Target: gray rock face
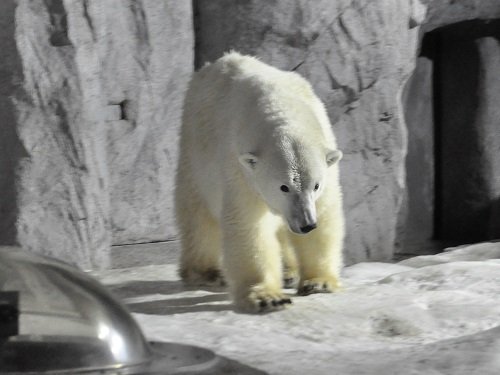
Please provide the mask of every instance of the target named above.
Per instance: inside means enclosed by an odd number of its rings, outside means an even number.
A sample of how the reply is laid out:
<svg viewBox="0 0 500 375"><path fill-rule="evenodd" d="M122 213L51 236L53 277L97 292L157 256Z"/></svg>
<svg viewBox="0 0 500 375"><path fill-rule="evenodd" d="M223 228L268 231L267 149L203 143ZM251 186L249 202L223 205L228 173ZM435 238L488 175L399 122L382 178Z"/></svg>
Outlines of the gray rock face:
<svg viewBox="0 0 500 375"><path fill-rule="evenodd" d="M481 57L480 74L480 93L481 99L479 109L479 115L477 119L477 125L481 134L484 148L483 149L484 174L487 181L488 201L489 207L488 212L487 227L488 227L486 236L492 239L496 239L500 238L500 177L499 173L500 169L500 107L498 104L498 96L500 92L500 42L498 38L488 37L477 39L476 44Z"/></svg>
<svg viewBox="0 0 500 375"><path fill-rule="evenodd" d="M259 56L266 62L283 69L295 70L309 79L325 103L345 158L340 164L347 222L346 263L367 259L380 260L392 257L397 228L401 223L401 205L405 192L405 157L407 149L407 132L400 99L402 90L413 69L419 33L468 19L500 18L499 0L350 0L236 1L232 0L194 1L194 18L190 1L78 0L6 0L0 2L1 49L0 78L0 244L19 243L27 249L56 256L85 268L108 266L110 244L146 242L176 238L172 193L177 154L177 133L184 90L195 59L196 66L214 60L230 49ZM491 177L498 168L496 95L498 58L496 41L482 40L477 47L484 85L477 86L484 95L476 121L478 138L486 151L487 205L496 198L497 204L487 214L488 236L498 236L500 211L498 179ZM409 226L418 226L428 234L430 227L414 222Z"/></svg>
<svg viewBox="0 0 500 375"><path fill-rule="evenodd" d="M55 256L77 264L84 268L107 265L110 242L109 219L109 181L106 160L106 130L103 126L99 62L90 24L83 15L87 11L81 2L69 1L65 4L60 1L20 1L16 10L16 40L24 77L21 93L16 100L18 114L17 131L28 156L23 158L19 175L18 240L26 249Z"/></svg>
<svg viewBox="0 0 500 375"><path fill-rule="evenodd" d="M227 0L214 2L197 1L197 66L217 58L225 51L235 49L243 53L258 55L266 62L283 69L295 70L308 79L327 106L339 144L345 155L341 163L341 181L345 198L344 205L347 227L345 254L348 263L366 259L387 259L392 256L397 216L404 186L404 158L406 150L405 128L399 100L400 92L414 65L413 55L417 45L417 29L409 30L409 20L421 17L408 2L394 1L373 2L365 1L266 2L258 6L251 2L235 2Z"/></svg>
<svg viewBox="0 0 500 375"><path fill-rule="evenodd" d="M500 199L500 180L498 173L500 166L500 108L498 104L498 94L500 90L500 46L498 40L492 37L482 37L476 34L476 29L467 26L442 33L444 42L441 53L442 77L442 113L441 168L442 172L440 236L458 243L495 238L500 234L500 221L494 203ZM500 23L496 34L500 35Z"/></svg>
<svg viewBox="0 0 500 375"><path fill-rule="evenodd" d="M98 38L97 46L102 67L101 76L104 103L107 107L108 117L104 125L107 130L107 154L110 173L111 203L111 222L114 244L155 241L173 238L176 234L173 200L174 174L177 163L177 136L185 87L192 71L194 60L191 3L186 1L131 1L115 0L102 2L102 12L95 22L95 27Z"/></svg>
<svg viewBox="0 0 500 375"><path fill-rule="evenodd" d="M496 0L415 0L415 2L420 1L427 9L426 16L423 25L423 30L428 31L443 26L463 21L477 19L493 19L500 18L500 3Z"/></svg>
<svg viewBox="0 0 500 375"><path fill-rule="evenodd" d="M161 1L163 2L51 0L27 1L2 1L2 23L9 25L10 35L0 41L10 54L1 75L10 85L8 94L0 93L3 114L15 113L11 107L15 104L17 117L12 121L3 123L1 133L7 135L2 141L13 149L18 136L25 154L17 171L13 161L4 158L17 158L15 152L2 152L1 164L10 178L2 180L1 192L7 192L12 202L1 199L2 209L8 212L7 220L2 217L2 227L24 247L30 250L55 256L85 268L106 267L109 262L109 247L114 243L157 240L174 236L171 192L176 161L176 135L183 92L192 68L193 50L190 2ZM22 74L22 80L12 80L17 66ZM15 94L14 102L6 98ZM18 182L12 182L17 172Z"/></svg>
<svg viewBox="0 0 500 375"><path fill-rule="evenodd" d="M423 31L432 30L423 37L420 53L426 57L421 57L408 87L405 104L409 140L406 167L408 205L403 206L400 225L404 232L400 237L401 249L407 253L428 253L447 246L486 240L500 237L498 176L493 171L499 168L500 137L497 105L491 104L498 101L498 43L494 41L500 39L500 20L469 20L476 17L499 17L500 2L488 2L456 1L451 4L435 1L430 5ZM455 21L464 21L437 28L435 27Z"/></svg>
<svg viewBox="0 0 500 375"><path fill-rule="evenodd" d="M408 147L405 166L406 172L406 189L404 202L400 214L401 219L400 226L401 232L398 241L402 250L407 253L418 253L432 251L434 247L433 243L435 214L435 171L434 114L433 61L427 57L419 57L414 71L411 78L408 82L403 97L403 101L405 109L405 117L408 133Z"/></svg>
<svg viewBox="0 0 500 375"><path fill-rule="evenodd" d="M17 207L16 168L23 153L22 146L16 133L16 113L15 106L11 99L12 93L16 91L18 82L22 80L23 74L15 39L15 29L14 25L16 6L14 1L2 1L0 5L0 45L2 49L2 56L0 60L0 236L2 244L11 245L16 242L17 233L16 229Z"/></svg>

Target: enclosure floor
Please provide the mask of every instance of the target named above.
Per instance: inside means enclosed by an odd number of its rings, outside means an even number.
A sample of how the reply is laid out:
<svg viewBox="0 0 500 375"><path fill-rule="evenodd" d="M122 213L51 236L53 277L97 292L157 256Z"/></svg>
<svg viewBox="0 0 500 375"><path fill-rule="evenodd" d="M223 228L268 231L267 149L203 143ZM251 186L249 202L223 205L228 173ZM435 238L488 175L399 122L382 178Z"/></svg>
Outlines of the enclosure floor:
<svg viewBox="0 0 500 375"><path fill-rule="evenodd" d="M500 343L500 243L487 243L468 246L437 255L412 258L399 263L360 263L344 269L344 290L335 294L320 294L303 297L294 296L294 290L287 290L295 303L284 311L263 315L247 315L234 312L224 289L206 288L186 288L180 281L176 273L177 243L115 247L114 252L123 252L119 265L132 267L95 272L96 276L126 303L150 340L190 344L210 349L218 354L271 374L440 374L460 375L479 374L500 374L499 348ZM159 264L145 265L148 257Z"/></svg>

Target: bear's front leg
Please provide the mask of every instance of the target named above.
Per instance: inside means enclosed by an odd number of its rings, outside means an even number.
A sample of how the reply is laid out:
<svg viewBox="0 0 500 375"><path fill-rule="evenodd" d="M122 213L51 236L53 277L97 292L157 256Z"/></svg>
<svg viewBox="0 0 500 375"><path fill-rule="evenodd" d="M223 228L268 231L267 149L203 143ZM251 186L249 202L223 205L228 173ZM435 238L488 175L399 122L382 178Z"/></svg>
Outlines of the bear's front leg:
<svg viewBox="0 0 500 375"><path fill-rule="evenodd" d="M340 274L342 263L342 247L344 232L344 225L342 217L333 207L329 210L324 212L318 219L318 227L314 230L305 235L301 235L291 234L291 238L296 250L300 268L300 280L297 293L299 295L307 295L315 293L330 293L341 289Z"/></svg>
<svg viewBox="0 0 500 375"><path fill-rule="evenodd" d="M298 285L299 279L299 271L297 259L295 252L290 242L289 235L289 230L283 225L279 230L277 234L278 239L280 244L282 255L283 277L282 276L283 284L284 288L294 288Z"/></svg>
<svg viewBox="0 0 500 375"><path fill-rule="evenodd" d="M233 211L231 215L226 216L223 226L223 261L224 273L236 310L251 313L269 312L283 309L286 305L291 303L291 299L282 293L281 251L279 242L276 236L275 220L270 213L255 212L255 207L246 207L244 217L237 218L239 210Z"/></svg>

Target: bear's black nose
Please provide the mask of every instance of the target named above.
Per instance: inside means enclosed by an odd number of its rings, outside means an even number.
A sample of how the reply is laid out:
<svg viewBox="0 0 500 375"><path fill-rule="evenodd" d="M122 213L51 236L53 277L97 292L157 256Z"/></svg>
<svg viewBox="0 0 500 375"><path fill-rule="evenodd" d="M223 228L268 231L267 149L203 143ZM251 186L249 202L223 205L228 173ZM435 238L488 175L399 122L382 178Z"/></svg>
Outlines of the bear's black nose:
<svg viewBox="0 0 500 375"><path fill-rule="evenodd" d="M308 225L307 225L300 228L301 232L303 233L307 233L311 231L317 227L316 223Z"/></svg>

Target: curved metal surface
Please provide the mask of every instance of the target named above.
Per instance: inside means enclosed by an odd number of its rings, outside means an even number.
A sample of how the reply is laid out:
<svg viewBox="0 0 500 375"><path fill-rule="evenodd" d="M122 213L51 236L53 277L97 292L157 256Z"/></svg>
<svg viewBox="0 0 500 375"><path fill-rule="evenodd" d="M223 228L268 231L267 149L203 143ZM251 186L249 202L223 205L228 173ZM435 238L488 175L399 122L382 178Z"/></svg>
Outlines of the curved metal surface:
<svg viewBox="0 0 500 375"><path fill-rule="evenodd" d="M43 374L62 375L149 375L192 374L217 375L222 374L261 375L266 373L230 359L218 356L210 350L193 346L171 343L147 343L137 324L127 310L99 283L75 268L59 261L25 252L17 248L0 247L0 374L17 375L39 375Z"/></svg>
<svg viewBox="0 0 500 375"><path fill-rule="evenodd" d="M73 373L80 369L115 369L141 365L151 361L153 354L140 329L127 310L100 284L82 272L64 263L25 252L15 248L0 248L0 292L18 292L19 306L5 298L0 298L0 327L9 327L14 334L0 334L0 374L40 372L64 370L72 369Z"/></svg>

